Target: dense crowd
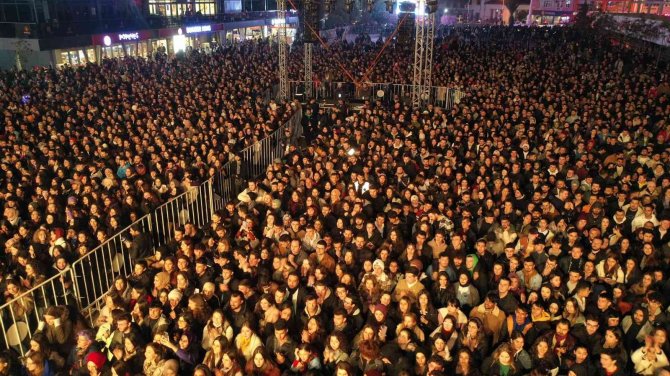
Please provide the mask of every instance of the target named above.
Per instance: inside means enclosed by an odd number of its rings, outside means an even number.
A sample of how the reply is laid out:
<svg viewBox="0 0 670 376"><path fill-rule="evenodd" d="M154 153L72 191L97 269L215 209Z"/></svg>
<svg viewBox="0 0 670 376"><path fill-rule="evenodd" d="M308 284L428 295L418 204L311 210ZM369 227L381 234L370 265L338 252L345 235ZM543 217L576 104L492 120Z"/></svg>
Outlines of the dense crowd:
<svg viewBox="0 0 670 376"><path fill-rule="evenodd" d="M0 225L0 246L2 250L3 287L14 282L18 290L4 289L5 299L37 285L47 277L65 268L80 255L85 254L159 205L205 180L243 148L252 144L277 128L290 113L290 106L268 100L273 74L273 61L267 56L272 47L266 42L228 47L216 55L193 56L188 60L106 60L100 65L89 65L79 69L45 70L0 73L0 106L3 110L0 126L0 146L3 151L0 163L0 204L3 208L3 219ZM251 68L245 61L259 61L259 67ZM136 251L143 256L148 255L148 246Z"/></svg>
<svg viewBox="0 0 670 376"><path fill-rule="evenodd" d="M670 176L667 172L670 109L667 73L644 52L613 44L610 40L566 29L463 29L439 41L435 69L437 80L461 82L468 94L450 110L429 106L416 112L397 99L388 104L369 103L358 113L342 103L327 111L312 103L305 107L303 124L310 146L290 152L219 211L203 229L188 223L153 259L150 243L133 250L133 274L116 280L93 327L88 327L73 307L57 301L40 308L42 324L29 343L30 350L20 362L9 352L0 356L0 375L110 375L461 375L668 375L670 317L667 276L670 253ZM0 82L5 120L0 129L0 146L6 151L0 165L4 270L1 283L15 311L33 311L35 301L12 298L62 269L155 205L206 179L237 151L273 130L291 113L291 105L262 100L274 77L271 47L263 42L230 47L212 55L167 61L117 60L76 70L3 73ZM373 61L375 52L368 42L339 47L349 62ZM401 46L379 68L379 80L393 81L395 56L405 56ZM335 59L315 59L317 74L336 69Z"/></svg>

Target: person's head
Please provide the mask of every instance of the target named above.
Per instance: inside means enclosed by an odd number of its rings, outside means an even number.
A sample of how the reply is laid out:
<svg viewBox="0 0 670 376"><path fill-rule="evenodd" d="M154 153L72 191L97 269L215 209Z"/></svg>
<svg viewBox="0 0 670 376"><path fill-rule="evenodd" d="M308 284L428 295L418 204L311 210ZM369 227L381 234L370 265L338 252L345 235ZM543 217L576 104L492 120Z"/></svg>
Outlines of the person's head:
<svg viewBox="0 0 670 376"><path fill-rule="evenodd" d="M128 332L131 328L132 318L129 312L122 312L116 319L116 326L118 331L124 333Z"/></svg>
<svg viewBox="0 0 670 376"><path fill-rule="evenodd" d="M111 368L111 372L112 376L125 376L130 374L130 372L129 367L127 363L123 361L117 361L115 362L114 362ZM163 374L165 376L176 376L176 372L172 373L166 372L164 369Z"/></svg>
<svg viewBox="0 0 670 376"><path fill-rule="evenodd" d="M243 338L250 339L254 334L253 326L251 321L245 321L242 326L240 330L240 334Z"/></svg>
<svg viewBox="0 0 670 376"><path fill-rule="evenodd" d="M77 335L77 341L76 345L78 350L83 351L87 350L93 343L94 341L94 336L90 331L86 330L81 330Z"/></svg>
<svg viewBox="0 0 670 376"><path fill-rule="evenodd" d="M498 296L504 295L508 293L511 283L510 279L506 277L501 277L498 281Z"/></svg>
<svg viewBox="0 0 670 376"><path fill-rule="evenodd" d="M555 330L556 335L560 337L564 337L568 335L570 328L570 322L566 319L561 319L557 322Z"/></svg>
<svg viewBox="0 0 670 376"><path fill-rule="evenodd" d="M261 346L259 346L253 353L253 363L255 367L255 368L260 369L264 367L266 363L267 355L266 356L265 349Z"/></svg>
<svg viewBox="0 0 670 376"><path fill-rule="evenodd" d="M493 291L490 291L486 296L484 302L484 308L488 310L493 310L496 306L498 302L498 294Z"/></svg>
<svg viewBox="0 0 670 376"><path fill-rule="evenodd" d="M514 364L513 358L514 352L510 345L505 343L496 349L493 355L493 360L504 366L510 366L514 368L513 362Z"/></svg>
<svg viewBox="0 0 670 376"><path fill-rule="evenodd" d="M355 373L352 366L347 362L340 362L336 365L335 370L335 376L353 376L356 374Z"/></svg>
<svg viewBox="0 0 670 376"><path fill-rule="evenodd" d="M618 357L614 351L608 349L604 349L600 357L600 364L602 368L608 371L612 370L619 369L619 361Z"/></svg>
<svg viewBox="0 0 670 376"><path fill-rule="evenodd" d="M513 353L516 353L516 351L519 351L524 348L525 342L525 338L523 334L517 330L514 330L511 335L510 338L510 344Z"/></svg>
<svg viewBox="0 0 670 376"><path fill-rule="evenodd" d="M179 338L178 341L178 348L182 350L188 351L194 343L193 342L194 339L192 335L185 331Z"/></svg>
<svg viewBox="0 0 670 376"><path fill-rule="evenodd" d="M297 347L296 357L298 361L305 362L309 361L310 357L312 354L311 345L309 344L303 343Z"/></svg>
<svg viewBox="0 0 670 376"><path fill-rule="evenodd" d="M543 337L540 337L536 342L534 346L534 352L540 357L544 357L550 349L550 345L547 339Z"/></svg>
<svg viewBox="0 0 670 376"><path fill-rule="evenodd" d="M219 336L212 340L211 347L212 352L216 355L220 355L221 354L228 349L229 343L229 342L226 336L221 335L223 336Z"/></svg>
<svg viewBox="0 0 670 376"><path fill-rule="evenodd" d="M472 367L472 362L473 358L472 353L467 348L463 348L458 351L457 358L457 367L461 369L465 368L470 369L471 365Z"/></svg>
<svg viewBox="0 0 670 376"><path fill-rule="evenodd" d="M341 351L346 352L345 346L346 344L346 338L340 333L342 332L334 332L334 333L327 337L326 345L330 350L335 351Z"/></svg>
<svg viewBox="0 0 670 376"><path fill-rule="evenodd" d="M235 353L231 352L224 352L221 359L222 369L224 370L228 370L232 369L237 365Z"/></svg>
<svg viewBox="0 0 670 376"><path fill-rule="evenodd" d="M614 347L619 345L620 343L621 338L621 334L618 329L608 328L605 332L604 339L604 343L605 347L613 348Z"/></svg>
<svg viewBox="0 0 670 376"><path fill-rule="evenodd" d="M660 347L662 347L667 341L667 331L665 328L657 327L651 333L655 344Z"/></svg>
<svg viewBox="0 0 670 376"><path fill-rule="evenodd" d="M467 331L468 335L473 336L478 335L482 327L482 323L480 319L476 318L470 318L472 319L468 320L467 327Z"/></svg>
<svg viewBox="0 0 670 376"><path fill-rule="evenodd" d="M373 360L378 358L379 354L379 347L376 341L371 339L363 339L359 344L359 353L362 359L368 361Z"/></svg>
<svg viewBox="0 0 670 376"><path fill-rule="evenodd" d="M124 336L123 347L124 345L124 350L126 354L133 354L137 352L140 345L140 337L139 339L135 332L129 332Z"/></svg>

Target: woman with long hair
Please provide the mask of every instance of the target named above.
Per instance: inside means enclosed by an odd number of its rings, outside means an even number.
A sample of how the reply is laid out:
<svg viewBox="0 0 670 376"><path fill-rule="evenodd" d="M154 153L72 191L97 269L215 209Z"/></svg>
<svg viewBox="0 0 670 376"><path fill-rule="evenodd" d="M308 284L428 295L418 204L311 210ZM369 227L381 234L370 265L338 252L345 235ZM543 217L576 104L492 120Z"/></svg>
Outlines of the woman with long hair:
<svg viewBox="0 0 670 376"><path fill-rule="evenodd" d="M211 309L205 300L203 295L198 293L198 294L191 295L188 299L187 308L191 313L193 317L192 327L195 333L199 333L203 329L205 325L209 320L211 316Z"/></svg>
<svg viewBox="0 0 670 376"><path fill-rule="evenodd" d="M222 357L222 365L220 369L222 376L243 376L243 371L240 365L235 353L231 351L224 353Z"/></svg>
<svg viewBox="0 0 670 376"><path fill-rule="evenodd" d="M143 366L143 375L150 376L161 376L163 372L163 366L165 363L164 355L165 357L165 350L163 346L155 342L154 342L147 345L145 349L145 360Z"/></svg>
<svg viewBox="0 0 670 376"><path fill-rule="evenodd" d="M271 376L280 376L281 372L279 368L267 355L263 347L258 347L254 352L251 361L248 361L245 368L245 373L248 375Z"/></svg>
<svg viewBox="0 0 670 376"><path fill-rule="evenodd" d="M126 278L122 276L120 276L115 279L111 294L112 293L115 294L122 298L126 305L130 300L130 290L131 290Z"/></svg>
<svg viewBox="0 0 670 376"><path fill-rule="evenodd" d="M565 302L564 309L563 307L562 317L566 319L570 322L570 328L577 324L585 323L585 318L580 309L579 305L577 301L574 297L569 297Z"/></svg>
<svg viewBox="0 0 670 376"><path fill-rule="evenodd" d="M34 352L25 357L25 366L28 376L54 376L54 371L50 367L49 363L44 354L40 352Z"/></svg>
<svg viewBox="0 0 670 376"><path fill-rule="evenodd" d="M211 341L209 350L207 351L203 360L203 364L207 365L212 370L221 368L224 354L229 351L230 343L225 336L219 336Z"/></svg>
<svg viewBox="0 0 670 376"><path fill-rule="evenodd" d="M495 350L492 356L491 362L489 365L485 365L486 371L484 372L486 375L497 376L516 376L521 374L521 371L517 369L514 359L514 352L509 343L504 343Z"/></svg>
<svg viewBox="0 0 670 376"><path fill-rule="evenodd" d="M259 323L259 332L263 338L266 338L274 332L273 325L279 319L280 313L273 296L269 294L263 294L256 304L254 311Z"/></svg>
<svg viewBox="0 0 670 376"><path fill-rule="evenodd" d="M235 341L235 346L239 354L247 361L251 359L256 348L263 346L262 340L258 336L254 331L252 323L249 321L245 321L240 329L240 333L236 336Z"/></svg>
<svg viewBox="0 0 670 376"><path fill-rule="evenodd" d="M171 349L177 356L180 364L180 370L186 374L191 373L195 366L197 365L199 357L199 349L195 342L195 338L189 331L183 331L177 338L178 343L176 345L172 343L167 336L162 337L161 344L167 348Z"/></svg>
<svg viewBox="0 0 670 376"><path fill-rule="evenodd" d="M620 265L618 257L615 254L611 253L607 255L607 257L596 266L596 271L598 275L600 281L606 284L611 286L615 284L624 282L624 272Z"/></svg>
<svg viewBox="0 0 670 376"><path fill-rule="evenodd" d="M307 320L301 333L301 343L307 344L311 345L313 350L319 352L323 351L324 342L326 335L325 329L322 324L320 320L316 317L312 317Z"/></svg>
<svg viewBox="0 0 670 376"><path fill-rule="evenodd" d="M41 353L46 359L56 372L62 369L65 364L66 359L57 352L53 350L46 340L45 336L41 333L36 333L30 340L29 345L29 349L26 356L28 356L34 353Z"/></svg>
<svg viewBox="0 0 670 376"><path fill-rule="evenodd" d="M461 332L458 341L458 349L467 348L471 353L475 362L480 364L488 354L489 346L489 339L484 330L481 320L477 318L471 318L468 322L467 326Z"/></svg>
<svg viewBox="0 0 670 376"><path fill-rule="evenodd" d="M145 360L144 351L141 347L141 340L134 332L130 332L124 336L124 353L123 360L128 368L132 374L136 374L141 373L143 369L143 365Z"/></svg>
<svg viewBox="0 0 670 376"><path fill-rule="evenodd" d="M645 243L642 247L642 252L643 256L640 261L640 268L645 272L650 271L657 267L661 266L662 263L659 257L658 253L653 244L649 243Z"/></svg>
<svg viewBox="0 0 670 376"><path fill-rule="evenodd" d="M445 362L451 362L452 358L450 350L447 344L448 344L447 337L441 333L439 333L431 337L432 346L431 349L431 353L433 356L437 356L441 358Z"/></svg>
<svg viewBox="0 0 670 376"><path fill-rule="evenodd" d="M438 311L434 307L431 301L429 292L423 289L419 294L417 299L418 303L417 312L418 310L418 324L421 329L426 333L430 333L438 327Z"/></svg>
<svg viewBox="0 0 670 376"><path fill-rule="evenodd" d="M479 376L482 374L476 366L472 353L467 348L463 348L458 351L456 359L456 363L454 369L454 374L460 376Z"/></svg>
<svg viewBox="0 0 670 376"><path fill-rule="evenodd" d="M381 295L381 291L378 284L376 277L370 274L363 277L359 291L360 296L362 305L366 311L368 307L369 307L378 303Z"/></svg>
<svg viewBox="0 0 670 376"><path fill-rule="evenodd" d="M622 334L620 330L615 328L607 328L603 336L602 340L595 344L592 353L596 356L608 351L617 355L620 360L620 365L625 365L629 357L625 347L624 347Z"/></svg>
<svg viewBox="0 0 670 376"><path fill-rule="evenodd" d="M385 244L387 244L390 251L391 255L395 255L396 257L402 253L405 249L405 243L399 230L393 229L389 233L387 240Z"/></svg>
<svg viewBox="0 0 670 376"><path fill-rule="evenodd" d="M634 257L630 257L625 260L624 267L624 282L625 286L629 289L641 279L642 274L637 261Z"/></svg>
<svg viewBox="0 0 670 376"><path fill-rule="evenodd" d="M340 332L334 332L326 338L326 345L323 354L324 358L323 359L324 366L326 370L334 370L338 363L348 361L349 357L346 342L346 337Z"/></svg>
<svg viewBox="0 0 670 376"><path fill-rule="evenodd" d="M548 339L544 337L540 337L535 343L531 350L532 366L535 370L540 368L553 370L559 367L559 360L557 356L551 350L551 345L548 340Z"/></svg>
<svg viewBox="0 0 670 376"><path fill-rule="evenodd" d="M227 339L228 343L232 343L233 339L233 328L230 324L221 310L217 309L212 313L211 317L208 321L203 330L202 343L203 350L209 350L213 341L220 336L223 336Z"/></svg>

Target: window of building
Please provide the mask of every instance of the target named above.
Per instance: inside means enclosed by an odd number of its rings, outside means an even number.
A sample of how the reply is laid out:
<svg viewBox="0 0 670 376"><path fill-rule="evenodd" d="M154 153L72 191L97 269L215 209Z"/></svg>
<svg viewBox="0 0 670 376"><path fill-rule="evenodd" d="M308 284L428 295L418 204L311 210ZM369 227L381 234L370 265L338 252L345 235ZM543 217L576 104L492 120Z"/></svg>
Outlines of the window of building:
<svg viewBox="0 0 670 376"><path fill-rule="evenodd" d="M214 15L217 11L216 5L217 5L216 1L206 0L197 0L193 3L187 4L175 1L157 0L149 0L149 14L170 17L180 17L199 12L204 15Z"/></svg>

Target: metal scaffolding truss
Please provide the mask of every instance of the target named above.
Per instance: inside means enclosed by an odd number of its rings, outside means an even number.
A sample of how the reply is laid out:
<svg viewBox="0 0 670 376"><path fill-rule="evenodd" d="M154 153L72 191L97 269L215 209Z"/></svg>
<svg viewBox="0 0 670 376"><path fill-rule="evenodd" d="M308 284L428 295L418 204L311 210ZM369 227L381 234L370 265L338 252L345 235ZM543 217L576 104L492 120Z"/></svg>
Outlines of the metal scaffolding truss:
<svg viewBox="0 0 670 376"><path fill-rule="evenodd" d="M427 13L426 4L426 0L418 0L416 6L417 12L415 20L415 39L414 60L412 90L412 104L415 109L430 101L430 91L432 83L433 49L435 25L435 13Z"/></svg>
<svg viewBox="0 0 670 376"><path fill-rule="evenodd" d="M278 54L279 62L278 66L279 72L278 71L279 81L279 90L278 94L279 100L285 100L289 99L288 65L288 61L286 19L286 0L278 0L277 3L278 9L277 18L284 21L280 25L277 35L278 41Z"/></svg>
<svg viewBox="0 0 670 376"><path fill-rule="evenodd" d="M304 74L305 88L304 92L305 96L305 100L313 98L313 84L312 63L312 59L313 43L304 43Z"/></svg>

